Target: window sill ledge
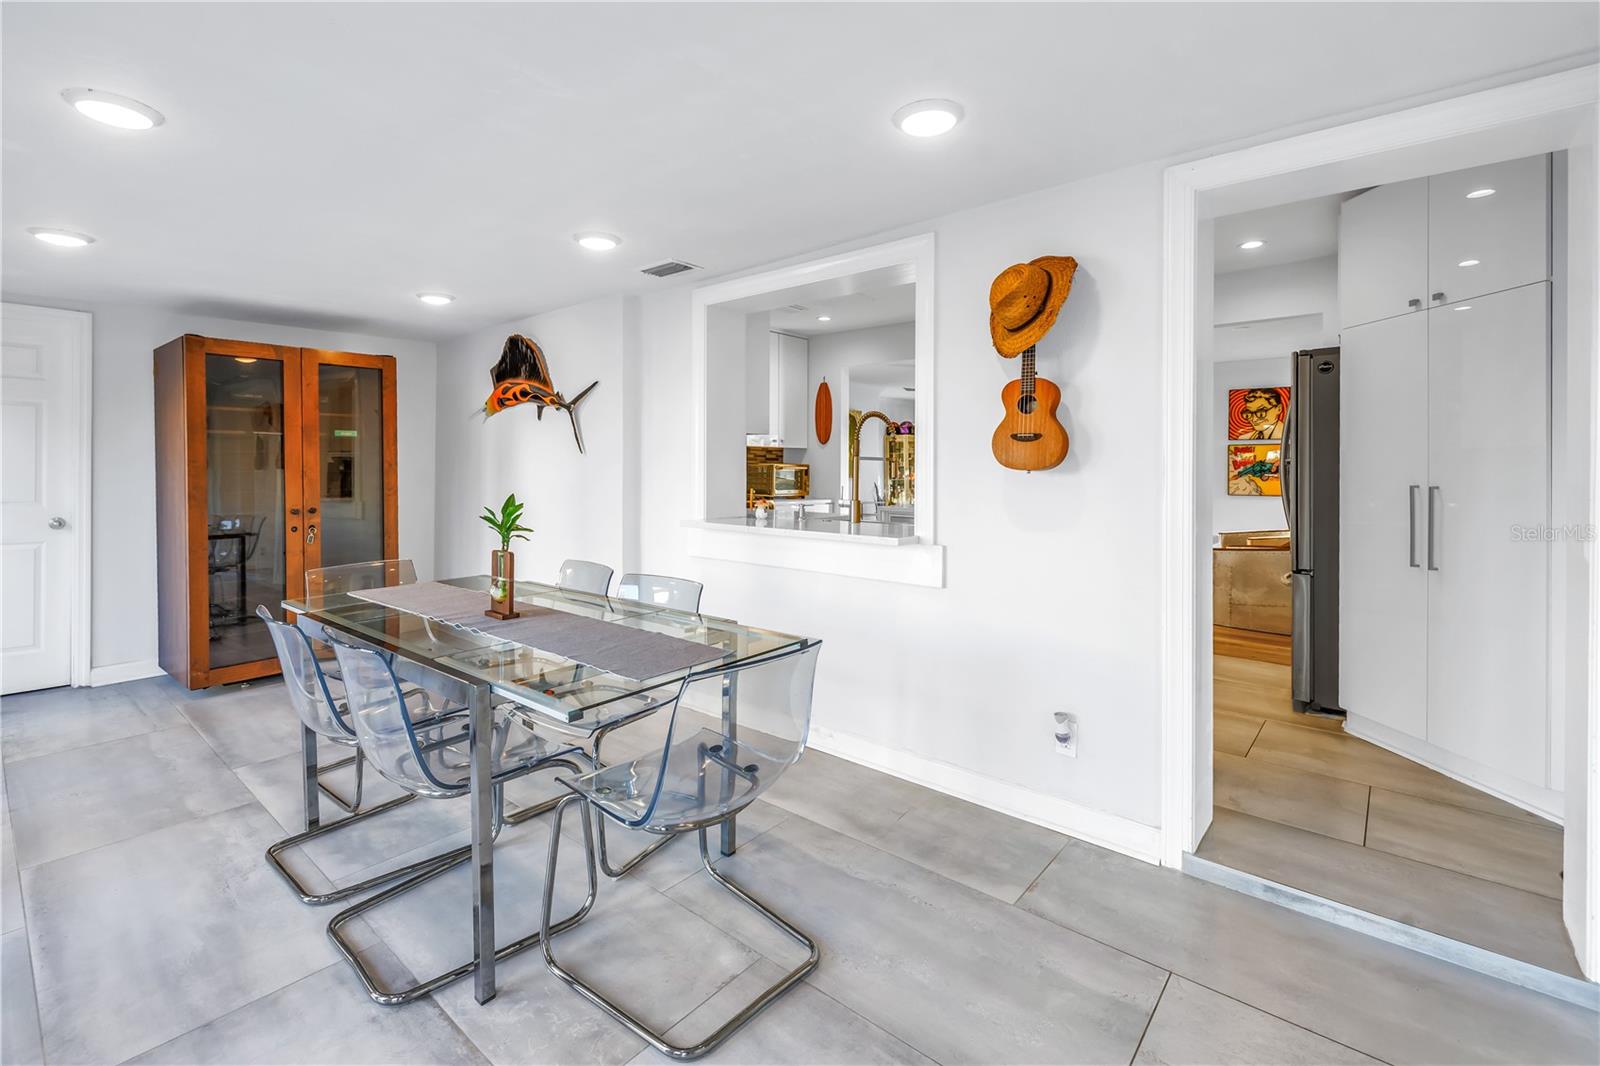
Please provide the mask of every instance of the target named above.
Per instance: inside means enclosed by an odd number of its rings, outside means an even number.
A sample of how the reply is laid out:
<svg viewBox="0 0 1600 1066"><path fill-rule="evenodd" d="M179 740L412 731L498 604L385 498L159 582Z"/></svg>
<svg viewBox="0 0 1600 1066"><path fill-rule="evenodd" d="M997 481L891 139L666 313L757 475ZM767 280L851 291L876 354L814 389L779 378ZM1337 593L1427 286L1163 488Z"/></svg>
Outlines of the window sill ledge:
<svg viewBox="0 0 1600 1066"><path fill-rule="evenodd" d="M735 521L691 520L684 522L688 554L699 557L930 587L944 587L944 547L922 542L915 536L880 535L748 525Z"/></svg>

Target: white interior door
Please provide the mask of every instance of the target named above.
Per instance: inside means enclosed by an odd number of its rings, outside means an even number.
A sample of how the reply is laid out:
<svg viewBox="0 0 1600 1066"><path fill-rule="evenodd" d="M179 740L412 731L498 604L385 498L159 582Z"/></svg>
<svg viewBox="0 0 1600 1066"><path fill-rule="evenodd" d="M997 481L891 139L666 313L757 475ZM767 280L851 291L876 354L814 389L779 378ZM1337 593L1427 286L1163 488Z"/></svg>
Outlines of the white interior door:
<svg viewBox="0 0 1600 1066"><path fill-rule="evenodd" d="M1421 311L1345 329L1341 334L1341 409L1344 414L1340 453L1340 702L1352 717L1366 718L1419 739L1427 736L1427 587L1423 543L1428 475L1428 316Z"/></svg>
<svg viewBox="0 0 1600 1066"><path fill-rule="evenodd" d="M1429 311L1429 472L1434 491L1434 538L1429 550L1435 568L1429 572L1428 740L1431 744L1540 787L1548 785L1548 542L1542 534L1549 520L1549 284L1538 283Z"/></svg>
<svg viewBox="0 0 1600 1066"><path fill-rule="evenodd" d="M87 681L87 664L74 659L74 624L86 625L80 598L88 579L85 559L87 506L83 433L91 413L84 399L89 357L89 315L6 303L0 311L0 589L0 690L6 694ZM85 656L87 640L79 638L78 660Z"/></svg>

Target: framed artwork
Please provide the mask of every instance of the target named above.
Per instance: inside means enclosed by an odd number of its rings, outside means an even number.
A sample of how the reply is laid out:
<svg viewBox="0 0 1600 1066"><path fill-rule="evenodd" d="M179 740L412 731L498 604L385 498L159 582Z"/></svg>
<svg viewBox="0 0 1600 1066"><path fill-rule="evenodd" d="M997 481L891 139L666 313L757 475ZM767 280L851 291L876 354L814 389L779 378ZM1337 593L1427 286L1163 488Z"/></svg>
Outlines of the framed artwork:
<svg viewBox="0 0 1600 1066"><path fill-rule="evenodd" d="M1264 444L1227 444L1227 494L1231 496L1281 496L1281 445L1277 443Z"/></svg>
<svg viewBox="0 0 1600 1066"><path fill-rule="evenodd" d="M1254 387L1228 390L1228 440L1268 440L1281 441L1290 401L1290 387Z"/></svg>

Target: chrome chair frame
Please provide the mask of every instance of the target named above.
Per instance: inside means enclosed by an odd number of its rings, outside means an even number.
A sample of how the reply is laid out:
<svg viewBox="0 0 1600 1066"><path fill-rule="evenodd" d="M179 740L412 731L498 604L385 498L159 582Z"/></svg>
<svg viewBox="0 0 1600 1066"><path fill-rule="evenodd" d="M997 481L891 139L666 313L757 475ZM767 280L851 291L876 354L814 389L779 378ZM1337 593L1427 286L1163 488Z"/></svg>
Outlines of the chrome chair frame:
<svg viewBox="0 0 1600 1066"><path fill-rule="evenodd" d="M411 876L335 915L326 928L329 936L338 951L356 972L371 999L384 1006L398 1006L412 1001L473 973L478 965L475 957L453 968L399 990L385 989L359 956L356 948L346 938L342 928L362 915L472 859L472 847L470 843L410 865ZM565 797L560 796L507 817L504 808L504 784L546 769L563 769L578 774L593 762L580 748L561 750L547 758L496 773L492 780L492 815L491 840L496 840L505 825L525 821L544 810L555 809ZM572 914L551 926L548 915L542 915L540 929L493 951L496 963L537 945L545 937L561 932L579 923L593 906L597 891L597 879L591 871L586 899ZM388 665L391 680L398 692L403 689L393 670L392 655L349 644L345 646L380 655ZM457 738L447 737L419 747L420 752L452 745ZM437 724L445 715L424 719L417 725ZM454 796L428 798L465 798L468 794L464 788ZM402 799L418 798L414 793Z"/></svg>
<svg viewBox="0 0 1600 1066"><path fill-rule="evenodd" d="M542 951L549 971L662 1054L677 1060L692 1060L711 1052L817 967L822 953L814 940L715 867L707 838L708 830L731 821L744 806L708 817L660 828L638 823L632 827L663 836L661 841L651 845L611 876L619 876L674 838L691 831L697 834L702 866L714 881L807 951L807 958L770 986L707 1037L690 1046L675 1045L621 1005L561 964L555 957L550 937L564 927L549 925L561 840L561 827L567 808L577 803L583 823L586 865L592 887L597 866L603 861L603 840L598 854L590 821L592 806L602 828L607 817L626 822L592 802L589 796L568 783L575 793L561 800L552 822L541 914ZM691 683L721 674L725 693L743 671L811 651L821 642L807 642L801 646L732 667L719 667L688 675L680 685L678 704ZM701 751L701 757L720 764L733 775L748 776L755 768L734 766L718 745ZM659 794L664 778L658 777L655 788ZM669 729L666 743L670 749L673 732Z"/></svg>
<svg viewBox="0 0 1600 1066"><path fill-rule="evenodd" d="M597 856L587 800L581 794L564 797L552 822L539 936L547 968L562 981L664 1055L677 1060L694 1060L712 1051L818 966L822 953L814 940L713 866L707 836L708 829L726 820L725 815L694 826L687 826L663 837L664 842L689 830L697 833L702 866L714 881L807 951L807 958L764 991L709 1036L690 1046L675 1046L641 1020L556 960L550 939L572 923L549 925L563 818L568 807L578 804L582 820L587 865L591 889L585 912L593 903Z"/></svg>

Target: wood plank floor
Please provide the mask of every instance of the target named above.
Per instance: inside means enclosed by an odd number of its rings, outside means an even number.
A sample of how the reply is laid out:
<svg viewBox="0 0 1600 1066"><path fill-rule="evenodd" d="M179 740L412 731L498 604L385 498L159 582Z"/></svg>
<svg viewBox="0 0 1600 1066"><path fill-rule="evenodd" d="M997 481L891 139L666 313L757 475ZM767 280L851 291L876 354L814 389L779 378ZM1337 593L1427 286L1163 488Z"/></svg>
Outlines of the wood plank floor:
<svg viewBox="0 0 1600 1066"><path fill-rule="evenodd" d="M1571 976L1581 976L1561 918L1561 827L1346 733L1340 720L1307 716L1293 711L1287 665L1272 661L1278 637L1217 628L1214 649L1214 823L1196 851L1201 857Z"/></svg>

